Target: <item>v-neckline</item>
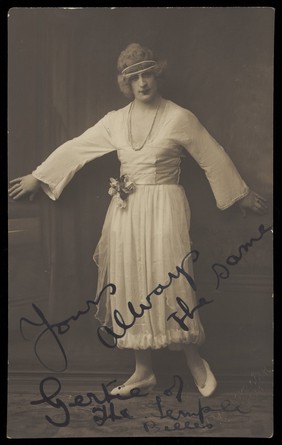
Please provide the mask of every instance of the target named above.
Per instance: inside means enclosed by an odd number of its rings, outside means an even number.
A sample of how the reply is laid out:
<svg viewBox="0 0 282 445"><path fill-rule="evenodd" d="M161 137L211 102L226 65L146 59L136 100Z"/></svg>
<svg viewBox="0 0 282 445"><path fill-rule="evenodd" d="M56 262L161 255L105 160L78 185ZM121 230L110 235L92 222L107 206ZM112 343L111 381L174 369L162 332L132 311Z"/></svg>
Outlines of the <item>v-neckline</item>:
<svg viewBox="0 0 282 445"><path fill-rule="evenodd" d="M136 150L136 152L144 150L144 149L154 141L158 133L161 126L162 119L167 106L168 100L163 98L161 98L160 107L159 105L158 115L155 122L154 127L148 139L141 150ZM133 102L134 101L130 102L126 108L126 112L124 116L124 125L125 137L129 148L133 151L135 151L130 146L129 136L128 125L128 121L130 109L132 106Z"/></svg>

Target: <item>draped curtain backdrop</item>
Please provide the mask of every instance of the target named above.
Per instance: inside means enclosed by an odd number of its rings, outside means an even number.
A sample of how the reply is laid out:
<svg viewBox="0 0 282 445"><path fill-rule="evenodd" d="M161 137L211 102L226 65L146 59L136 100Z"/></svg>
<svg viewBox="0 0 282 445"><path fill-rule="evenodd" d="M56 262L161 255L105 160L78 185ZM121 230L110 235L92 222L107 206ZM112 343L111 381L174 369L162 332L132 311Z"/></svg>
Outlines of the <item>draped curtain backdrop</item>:
<svg viewBox="0 0 282 445"><path fill-rule="evenodd" d="M29 173L61 143L82 133L110 110L119 108L127 103L118 90L116 79L116 61L120 52L127 44L136 41L153 48L160 56L168 59L168 71L164 93L165 97L194 112L209 131L225 148L250 186L270 200L270 212L265 216L248 215L245 219L235 207L223 212L216 209L214 199L203 173L191 158L184 159L182 167L182 181L188 196L192 212L192 237L194 245L201 253L201 263L195 270L201 296L211 295L215 288L215 278L210 266L215 262L222 262L252 236L256 237L259 224L271 225L272 162L273 12L270 8L89 8L73 10L54 8L15 8L10 10L9 25L9 174L11 178ZM99 237L110 198L107 194L109 177L120 173L115 154L110 154L87 165L74 177L57 202L52 202L41 192L34 202L10 202L10 218L17 219L37 216L40 222L39 256L42 262L39 289L45 297L46 310L54 322L64 319L82 309L86 300L95 295L97 271L92 256ZM202 313L210 344L219 342L227 328L232 343L238 348L238 334L245 343L245 355L247 359L250 347L258 347L255 338L258 325L263 338L256 355L258 362L269 361L270 327L271 323L270 308L271 268L272 248L269 241L263 241L247 254L232 272L230 284L226 283L225 292L211 309ZM92 316L88 320L88 338L84 345L87 351L101 349L95 334L96 322ZM253 309L253 293L262 289L266 290ZM230 322L234 324L235 333L230 331ZM81 325L80 341L84 332ZM247 328L251 325L251 335Z"/></svg>

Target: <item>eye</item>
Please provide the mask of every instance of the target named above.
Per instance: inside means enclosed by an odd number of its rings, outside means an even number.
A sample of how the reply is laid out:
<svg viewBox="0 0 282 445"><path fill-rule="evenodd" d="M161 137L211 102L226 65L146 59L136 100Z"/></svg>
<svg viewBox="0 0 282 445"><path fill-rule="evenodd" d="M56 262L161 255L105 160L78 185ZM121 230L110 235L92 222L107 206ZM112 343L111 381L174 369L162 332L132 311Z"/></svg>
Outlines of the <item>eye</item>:
<svg viewBox="0 0 282 445"><path fill-rule="evenodd" d="M129 80L132 81L134 81L138 80L138 75L133 75L131 76L130 76Z"/></svg>
<svg viewBox="0 0 282 445"><path fill-rule="evenodd" d="M147 72L143 73L143 78L147 78L145 79L152 78L154 75L152 71L151 71L152 72Z"/></svg>

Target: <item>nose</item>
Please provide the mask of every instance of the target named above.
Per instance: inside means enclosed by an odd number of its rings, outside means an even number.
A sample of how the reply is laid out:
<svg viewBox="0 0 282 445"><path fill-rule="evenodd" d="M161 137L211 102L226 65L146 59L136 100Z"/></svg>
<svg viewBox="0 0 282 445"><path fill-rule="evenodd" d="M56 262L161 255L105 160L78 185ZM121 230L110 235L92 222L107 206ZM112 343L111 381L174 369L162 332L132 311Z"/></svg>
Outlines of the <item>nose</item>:
<svg viewBox="0 0 282 445"><path fill-rule="evenodd" d="M139 74L139 80L138 78L139 82L139 86L142 87L146 85L146 78L142 76L144 75L142 74L143 73Z"/></svg>

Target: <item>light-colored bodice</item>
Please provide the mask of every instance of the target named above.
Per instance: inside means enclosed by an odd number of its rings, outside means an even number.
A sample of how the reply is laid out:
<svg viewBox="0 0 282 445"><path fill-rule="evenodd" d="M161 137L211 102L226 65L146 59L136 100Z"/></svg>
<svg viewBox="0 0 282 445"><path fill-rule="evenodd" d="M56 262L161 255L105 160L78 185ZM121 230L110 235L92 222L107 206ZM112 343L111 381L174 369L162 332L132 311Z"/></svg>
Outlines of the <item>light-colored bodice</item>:
<svg viewBox="0 0 282 445"><path fill-rule="evenodd" d="M118 157L121 163L121 167L120 171L121 175L128 174L133 179L136 184L150 184L154 185L159 184L178 184L180 173L180 157L181 149L178 147L173 148L159 147L155 145L154 147L147 147L141 151L135 151L131 149L123 150L118 150Z"/></svg>
<svg viewBox="0 0 282 445"><path fill-rule="evenodd" d="M51 199L57 199L65 187L77 171L83 167L86 163L115 150L121 163L121 175L128 174L136 184L178 184L180 172L180 162L183 149L191 155L204 171L212 189L217 205L221 209L225 209L246 195L249 191L248 187L240 176L236 168L230 158L224 150L206 130L191 112L169 101L163 99L152 131L142 150L134 151L130 146L128 134L128 121L129 105L119 110L110 112L96 124L78 137L66 142L56 149L32 174L41 181L43 189Z"/></svg>

